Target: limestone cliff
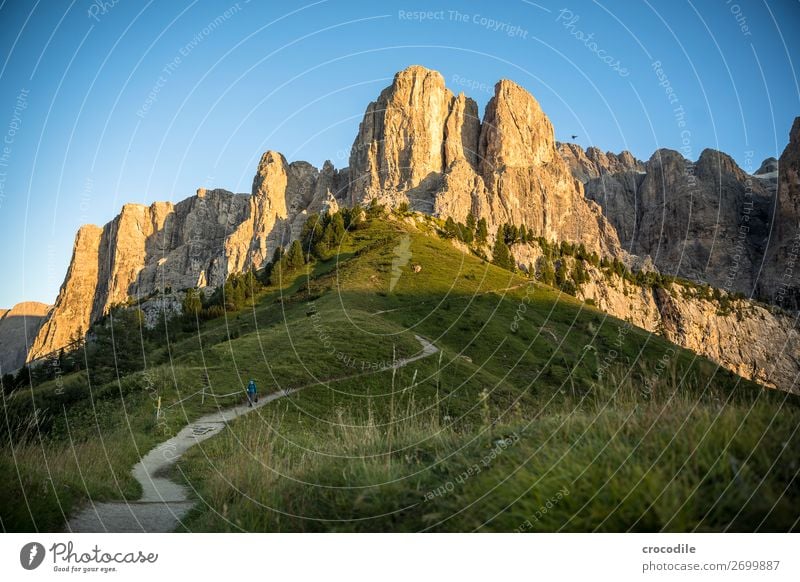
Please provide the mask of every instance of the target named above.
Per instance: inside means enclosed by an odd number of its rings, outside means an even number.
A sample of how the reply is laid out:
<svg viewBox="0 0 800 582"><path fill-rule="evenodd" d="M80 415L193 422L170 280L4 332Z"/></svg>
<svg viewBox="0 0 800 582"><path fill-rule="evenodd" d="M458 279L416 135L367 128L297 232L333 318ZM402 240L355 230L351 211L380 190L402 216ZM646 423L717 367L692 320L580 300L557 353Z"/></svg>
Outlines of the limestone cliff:
<svg viewBox="0 0 800 582"><path fill-rule="evenodd" d="M216 287L224 282L228 274L262 266L270 258L274 248L297 235L308 213L322 211L337 204L333 197L337 176L328 163L321 172L304 162L287 163L283 156L274 152L266 152L255 176L252 195L236 194L223 190L198 189L197 194L178 203L158 202L148 206L127 203L116 218L103 227L84 226L78 232L69 269L49 318L38 333L28 354L28 360L37 359L59 349L87 331L90 325L104 315L116 304L125 303L129 298L146 299L156 294L196 287ZM155 306L174 312L174 302L154 301L149 303L148 318L153 321Z"/></svg>
<svg viewBox="0 0 800 582"><path fill-rule="evenodd" d="M706 289L677 281L656 287L637 284L609 270L583 262L589 281L578 286L577 297L591 302L601 310L636 326L663 336L672 342L706 357L739 375L767 386L800 393L800 354L797 349L800 334L794 317L783 311L721 292L718 299ZM518 265L526 270L533 268L535 273L541 273L542 250L535 244L516 244L511 249ZM577 259L566 257L568 262L571 269Z"/></svg>
<svg viewBox="0 0 800 582"><path fill-rule="evenodd" d="M777 170L778 178L775 214L775 226L770 238L764 274L761 280L763 294L766 299L791 309L800 310L800 116L794 120L789 139L789 143L780 157Z"/></svg>
<svg viewBox="0 0 800 582"><path fill-rule="evenodd" d="M624 151L617 155L612 152L604 152L596 147L589 147L584 151L579 145L572 143L559 143L557 148L574 176L584 183L607 174L618 174L624 172L632 172L641 173L645 172L645 163L637 159L628 151Z"/></svg>
<svg viewBox="0 0 800 582"><path fill-rule="evenodd" d="M605 274L590 265L587 269L591 281L583 285L577 296L583 299L591 299L597 307L608 313L642 328L662 335L673 343L707 357L739 375L767 386L800 393L800 355L797 350L800 334L796 327L794 318L788 314L751 301L728 297L728 302L723 307L720 302L707 297L696 288L675 283L659 288L638 286L613 274Z"/></svg>
<svg viewBox="0 0 800 582"><path fill-rule="evenodd" d="M118 216L103 227L84 226L78 232L69 269L48 320L39 332L28 355L29 360L41 357L64 346L87 330L91 324L105 314L113 305L126 302L129 297L145 298L161 290L221 284L227 273L223 250L226 237L243 218L248 197L221 190L201 190L194 196L174 205L164 201L147 206L127 203Z"/></svg>
<svg viewBox="0 0 800 582"><path fill-rule="evenodd" d="M704 150L696 162L688 161L676 150L658 149L644 165L623 154L613 162L587 164L589 159L602 159L597 152L588 153L584 162L574 147L562 146L561 153L569 160L577 160L572 166L574 175L586 177L585 191L587 198L597 202L618 233L622 247L635 256L650 256L660 271L749 296L758 295L759 275L769 234L772 204L770 192L762 181L747 174L726 154L710 149Z"/></svg>
<svg viewBox="0 0 800 582"><path fill-rule="evenodd" d="M340 175L328 160L320 171L307 162L296 162L288 163L282 154L270 150L262 156L253 182L252 193L247 203L245 215L225 241L225 253L227 272L240 272L253 267L258 268L270 259L276 247L285 245L298 235L308 215L337 209L344 200Z"/></svg>
<svg viewBox="0 0 800 582"><path fill-rule="evenodd" d="M391 206L407 203L417 210L464 222L468 213L487 220L491 232L504 223L524 224L537 235L553 240L573 240L606 255L617 255L621 253L616 234L596 204L584 198L581 184L572 175L557 149L552 125L533 96L511 81L503 80L496 84L494 97L488 103L482 122L478 120L476 103L462 95L454 96L446 87L439 73L415 66L397 74L393 83L367 109L351 151L349 197L351 203L364 203L374 198Z"/></svg>
<svg viewBox="0 0 800 582"><path fill-rule="evenodd" d="M98 266L100 254L100 244L104 229L93 225L87 225L80 228L77 233L67 274L48 318L39 331L28 353L28 360L33 360L66 346L88 331L98 282Z"/></svg>
<svg viewBox="0 0 800 582"><path fill-rule="evenodd" d="M765 159L753 174L762 184L767 191L773 196L777 193L779 172L778 168L779 164L777 159L773 157Z"/></svg>
<svg viewBox="0 0 800 582"><path fill-rule="evenodd" d="M407 202L415 209L431 213L435 195L442 187L443 174L452 164L463 162L474 171L476 166L480 123L476 103L462 95L456 96L446 87L441 73L413 65L396 75L391 86L383 90L376 101L368 105L351 150L349 172L349 197L351 203L363 203L375 198L392 206Z"/></svg>

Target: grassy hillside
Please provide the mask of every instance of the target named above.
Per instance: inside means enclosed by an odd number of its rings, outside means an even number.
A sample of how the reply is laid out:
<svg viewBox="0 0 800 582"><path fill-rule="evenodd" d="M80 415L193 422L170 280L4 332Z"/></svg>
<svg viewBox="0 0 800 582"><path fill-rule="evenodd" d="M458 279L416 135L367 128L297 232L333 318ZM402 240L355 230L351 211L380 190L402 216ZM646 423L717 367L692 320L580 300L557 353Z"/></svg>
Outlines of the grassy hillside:
<svg viewBox="0 0 800 582"><path fill-rule="evenodd" d="M331 258L277 279L244 309L209 321L186 321L163 328L164 336L141 342L147 368L91 386L91 368L14 394L5 400L4 445L0 461L8 485L0 496L0 513L4 530L59 529L67 515L87 499L137 498L139 491L128 471L142 453L202 413L240 401L241 393L216 399L210 395L237 392L254 376L263 392L304 386L303 390L232 423L227 431L192 449L175 467L175 478L189 482L200 502L184 525L187 530L332 531L488 530L493 531L756 530L797 529L799 493L796 480L800 410L794 397L762 390L709 362L556 291L464 253L437 236L434 222L410 215L371 220L347 234ZM415 334L431 340L441 352L394 371L389 365L420 350ZM166 415L156 421L155 404L159 396ZM188 397L207 383L207 395Z"/></svg>

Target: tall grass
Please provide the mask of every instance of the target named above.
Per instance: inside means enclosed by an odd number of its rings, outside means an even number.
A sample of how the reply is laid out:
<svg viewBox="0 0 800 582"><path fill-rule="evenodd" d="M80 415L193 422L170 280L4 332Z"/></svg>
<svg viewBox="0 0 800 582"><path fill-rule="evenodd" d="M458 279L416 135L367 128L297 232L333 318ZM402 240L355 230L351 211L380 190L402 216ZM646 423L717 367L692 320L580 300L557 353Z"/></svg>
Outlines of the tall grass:
<svg viewBox="0 0 800 582"><path fill-rule="evenodd" d="M610 380L594 387L594 392L550 404L544 410L521 407L501 411L493 406L488 424L445 422L438 407L408 397L383 424L355 405L334 410L324 421L325 427L308 426L290 409L275 411L265 418L250 417L238 420L227 434L193 451L180 463L180 476L198 490L201 502L188 522L187 529L205 531L564 531L784 531L798 529L796 508L800 495L797 481L799 409L755 398L723 397L714 390L698 395L678 385L668 386L671 373L661 375L659 388L646 401L634 380Z"/></svg>

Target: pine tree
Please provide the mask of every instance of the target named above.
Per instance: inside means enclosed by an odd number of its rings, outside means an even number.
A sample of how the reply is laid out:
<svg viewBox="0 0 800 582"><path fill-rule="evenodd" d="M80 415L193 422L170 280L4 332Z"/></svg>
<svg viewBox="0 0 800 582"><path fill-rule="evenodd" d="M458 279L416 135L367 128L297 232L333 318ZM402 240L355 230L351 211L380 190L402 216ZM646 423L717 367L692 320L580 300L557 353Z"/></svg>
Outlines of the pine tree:
<svg viewBox="0 0 800 582"><path fill-rule="evenodd" d="M458 238L459 230L455 222L452 217L448 217L445 223L443 232L446 238Z"/></svg>
<svg viewBox="0 0 800 582"><path fill-rule="evenodd" d="M481 218L478 222L477 227L475 240L476 239L477 244L482 245L486 244L488 237L488 227L485 218Z"/></svg>
<svg viewBox="0 0 800 582"><path fill-rule="evenodd" d="M552 260L548 258L543 258L542 263L540 278L541 282L545 284L550 286L554 286L555 282L555 269L554 271Z"/></svg>
<svg viewBox="0 0 800 582"><path fill-rule="evenodd" d="M272 265L276 265L281 259L283 255L283 249L281 246L277 246L274 251L270 262Z"/></svg>
<svg viewBox="0 0 800 582"><path fill-rule="evenodd" d="M279 245L274 251L271 260L267 263L264 266L258 277L260 281L263 285L271 285L272 281L272 274L275 268L279 263L281 259L283 250Z"/></svg>
<svg viewBox="0 0 800 582"><path fill-rule="evenodd" d="M364 217L364 211L360 204L356 203L352 208L341 210L346 230L351 230L356 228L363 223Z"/></svg>
<svg viewBox="0 0 800 582"><path fill-rule="evenodd" d="M244 274L242 281L244 293L246 298L254 296L257 292L261 290L261 285L257 277L255 270L253 268Z"/></svg>
<svg viewBox="0 0 800 582"><path fill-rule="evenodd" d="M589 277L582 260L578 259L576 263L575 267L572 273L572 278L576 286L580 287L579 286L589 281Z"/></svg>
<svg viewBox="0 0 800 582"><path fill-rule="evenodd" d="M514 270L514 262L508 247L505 242L502 229L499 229L497 235L493 253L493 263L498 266L510 270Z"/></svg>
<svg viewBox="0 0 800 582"><path fill-rule="evenodd" d="M233 275L229 276L224 285L223 292L224 307L228 311L233 311L238 309L239 305L237 294L237 289L233 281Z"/></svg>
<svg viewBox="0 0 800 582"><path fill-rule="evenodd" d="M17 372L13 382L15 388L21 388L29 384L30 379L29 368L27 365L23 365Z"/></svg>
<svg viewBox="0 0 800 582"><path fill-rule="evenodd" d="M184 314L194 317L199 313L202 308L202 302L197 292L193 287L187 290L182 303L182 309Z"/></svg>
<svg viewBox="0 0 800 582"><path fill-rule="evenodd" d="M330 219L330 221L326 228L329 229L330 250L335 250L341 242L346 232L343 216L339 213L335 213Z"/></svg>
<svg viewBox="0 0 800 582"><path fill-rule="evenodd" d="M300 239L301 239L303 248L308 250L309 252L313 252L313 250L317 244L321 239L323 235L323 223L318 214L312 214L304 223Z"/></svg>
<svg viewBox="0 0 800 582"><path fill-rule="evenodd" d="M473 220L473 226L458 224L460 232L460 239L467 244L471 244L474 240L474 234L475 230L474 225L474 218ZM472 215L468 215L468 223L471 216Z"/></svg>
<svg viewBox="0 0 800 582"><path fill-rule="evenodd" d="M476 221L474 216L471 212L467 214L466 221L466 228L474 234L476 229Z"/></svg>
<svg viewBox="0 0 800 582"><path fill-rule="evenodd" d="M508 229L507 240L507 244L511 245L517 242L519 237L519 233L518 228L514 225L509 225Z"/></svg>
<svg viewBox="0 0 800 582"><path fill-rule="evenodd" d="M283 266L288 269L293 269L298 268L304 265L305 261L301 245L299 241L295 240L291 245L288 251L281 260Z"/></svg>
<svg viewBox="0 0 800 582"><path fill-rule="evenodd" d="M2 378L0 378L0 384L2 385L2 389L5 394L9 394L13 391L15 386L14 381L14 375L7 373L2 375Z"/></svg>
<svg viewBox="0 0 800 582"><path fill-rule="evenodd" d="M563 259L559 261L555 270L555 274L554 281L556 286L563 289L568 277L568 273L566 265L566 260Z"/></svg>

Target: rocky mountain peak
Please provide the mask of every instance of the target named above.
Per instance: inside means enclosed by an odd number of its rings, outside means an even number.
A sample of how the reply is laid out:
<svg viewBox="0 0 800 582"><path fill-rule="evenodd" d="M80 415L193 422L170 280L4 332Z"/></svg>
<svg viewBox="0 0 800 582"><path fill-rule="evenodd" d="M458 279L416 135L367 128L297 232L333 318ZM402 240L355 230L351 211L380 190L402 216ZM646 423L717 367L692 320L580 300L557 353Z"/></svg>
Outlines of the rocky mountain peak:
<svg viewBox="0 0 800 582"><path fill-rule="evenodd" d="M629 151L625 150L617 154L610 152L604 152L599 148L592 146L584 151L578 144L570 143L557 143L557 148L561 157L565 161L573 175L582 182L585 183L592 179L598 178L604 175L632 172L643 173L645 164L633 156Z"/></svg>
<svg viewBox="0 0 800 582"><path fill-rule="evenodd" d="M745 173L738 165L731 156L723 152L709 148L707 148L702 151L700 156L696 163L696 172L698 176L703 176L707 175L711 178L718 177L724 174L728 175L735 180L746 181L747 177Z"/></svg>
<svg viewBox="0 0 800 582"><path fill-rule="evenodd" d="M479 148L481 173L485 175L506 167L513 168L528 167L552 163L557 156L553 126L534 97L520 86L510 80L502 80L496 84L494 96L490 100L487 106L481 130Z"/></svg>
<svg viewBox="0 0 800 582"><path fill-rule="evenodd" d="M796 152L800 147L800 116L795 118L789 136L789 147L793 148Z"/></svg>
<svg viewBox="0 0 800 582"><path fill-rule="evenodd" d="M281 182L285 188L285 185L288 163L282 154L273 150L269 150L262 155L253 180L251 192L253 197L262 197L269 196L270 190L275 190L276 182Z"/></svg>
<svg viewBox="0 0 800 582"><path fill-rule="evenodd" d="M357 202L379 197L391 202L405 197L405 193L440 175L446 168L446 153L451 162L463 155L463 150L476 151L462 135L462 127L474 122L467 115L477 113L477 107L462 100L458 103L452 92L445 87L444 79L440 73L415 65L396 74L392 85L383 90L377 100L369 104L351 151L349 171L351 201ZM452 111L457 104L461 107L462 113ZM447 122L452 113L456 114L448 127ZM430 184L426 183L424 189L430 189Z"/></svg>
<svg viewBox="0 0 800 582"><path fill-rule="evenodd" d="M778 160L773 157L769 157L763 160L759 168L753 174L759 176L773 173L777 173L778 169Z"/></svg>

